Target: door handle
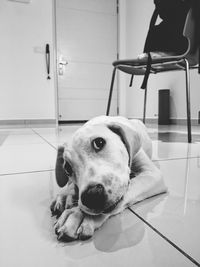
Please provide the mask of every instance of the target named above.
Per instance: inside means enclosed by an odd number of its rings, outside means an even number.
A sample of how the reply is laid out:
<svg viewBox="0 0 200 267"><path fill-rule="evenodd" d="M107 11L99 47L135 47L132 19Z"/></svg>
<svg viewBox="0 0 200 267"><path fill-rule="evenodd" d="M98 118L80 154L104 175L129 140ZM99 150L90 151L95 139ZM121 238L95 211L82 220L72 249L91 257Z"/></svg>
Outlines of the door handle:
<svg viewBox="0 0 200 267"><path fill-rule="evenodd" d="M58 71L59 75L63 75L64 73L64 66L68 64L67 60L62 57L61 55L60 58L58 65Z"/></svg>
<svg viewBox="0 0 200 267"><path fill-rule="evenodd" d="M47 78L49 81L51 79L50 74L50 48L49 44L46 44L45 55L46 64Z"/></svg>

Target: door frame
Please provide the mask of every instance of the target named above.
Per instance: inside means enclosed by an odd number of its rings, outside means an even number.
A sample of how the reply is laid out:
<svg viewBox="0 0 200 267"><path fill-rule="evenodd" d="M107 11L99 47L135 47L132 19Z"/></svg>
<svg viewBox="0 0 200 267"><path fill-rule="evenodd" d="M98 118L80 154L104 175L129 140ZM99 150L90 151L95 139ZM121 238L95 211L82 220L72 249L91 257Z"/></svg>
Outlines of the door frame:
<svg viewBox="0 0 200 267"><path fill-rule="evenodd" d="M59 124L59 103L58 84L58 68L57 39L57 27L56 20L57 22L56 13L56 1L58 0L52 0L52 4L53 22L53 30L52 28L53 34L53 58L54 74L54 78L55 96L55 100L56 120L56 126L60 125ZM115 0L116 2L116 6L117 12L116 10L117 20L116 24L117 30L117 45L116 43L117 49L117 60L120 55L120 42L121 44L120 37L121 21L119 13L120 13L120 8L121 2L125 1L123 0ZM118 76L117 74L116 84L117 82L117 115L121 114L120 109L120 103L121 105L120 97L122 92L120 93L121 82L119 81L121 80L120 75ZM108 96L109 94L109 87L108 89ZM105 112L106 114L106 110L105 108ZM110 79L111 81L111 76Z"/></svg>
<svg viewBox="0 0 200 267"><path fill-rule="evenodd" d="M57 52L57 37L56 12L56 0L51 0L52 2L52 10L53 24L52 22L53 28L52 30L53 34L53 57L54 75L54 85L55 105L55 109L56 115L55 113L56 119L56 127L58 127L59 123L59 116L58 95L58 69Z"/></svg>

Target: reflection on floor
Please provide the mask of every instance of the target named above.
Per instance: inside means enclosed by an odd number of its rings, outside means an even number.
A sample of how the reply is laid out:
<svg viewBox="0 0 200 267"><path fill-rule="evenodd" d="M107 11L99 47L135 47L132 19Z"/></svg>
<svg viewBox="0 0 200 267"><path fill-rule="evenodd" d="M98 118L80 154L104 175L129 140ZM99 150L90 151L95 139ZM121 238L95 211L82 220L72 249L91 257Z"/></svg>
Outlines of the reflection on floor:
<svg viewBox="0 0 200 267"><path fill-rule="evenodd" d="M168 132L158 132L154 133L156 132L150 134L150 135L152 139L157 139L162 141L163 142L179 142L181 143L186 142L187 138L187 133ZM200 135L196 134L193 134L192 138L193 140L193 142L200 142Z"/></svg>
<svg viewBox="0 0 200 267"><path fill-rule="evenodd" d="M50 215L49 206L58 189L55 182L54 169L56 154L56 149L59 144L69 141L73 133L81 125L70 125L57 128L50 128L0 129L0 209L1 213L0 228L0 266L4 267L61 266L93 266L97 267L104 266L153 266L200 266L200 232L199 228L200 222L200 126L193 127L193 144L187 144L187 135L185 127L173 126L158 127L154 125L148 125L148 130L153 142L153 160L159 163L169 190L167 194L149 199L135 205L121 214L114 217L107 221L91 240L85 242L59 243L53 231L53 220Z"/></svg>

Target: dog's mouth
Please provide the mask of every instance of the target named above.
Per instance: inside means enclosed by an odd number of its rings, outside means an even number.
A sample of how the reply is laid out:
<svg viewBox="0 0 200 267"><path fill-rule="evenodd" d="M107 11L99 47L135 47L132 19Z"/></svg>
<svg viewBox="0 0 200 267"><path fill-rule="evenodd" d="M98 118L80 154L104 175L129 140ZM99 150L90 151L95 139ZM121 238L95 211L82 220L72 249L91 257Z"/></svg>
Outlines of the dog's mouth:
<svg viewBox="0 0 200 267"><path fill-rule="evenodd" d="M112 212L118 205L122 200L123 198L123 196L116 201L116 202L105 209L104 210L102 213L105 214Z"/></svg>
<svg viewBox="0 0 200 267"><path fill-rule="evenodd" d="M80 207L83 212L89 215L94 215L107 214L113 211L119 204L122 200L123 199L123 195L122 197L118 199L115 203L108 206L104 209L103 210L89 209L87 207L83 206Z"/></svg>

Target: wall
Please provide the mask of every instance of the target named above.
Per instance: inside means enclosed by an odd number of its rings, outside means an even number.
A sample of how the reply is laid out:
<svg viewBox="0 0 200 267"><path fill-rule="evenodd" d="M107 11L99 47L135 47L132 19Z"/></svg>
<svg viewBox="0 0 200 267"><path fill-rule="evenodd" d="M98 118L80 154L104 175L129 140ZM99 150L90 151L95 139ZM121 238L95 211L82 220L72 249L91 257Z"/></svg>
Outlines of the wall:
<svg viewBox="0 0 200 267"><path fill-rule="evenodd" d="M118 9L119 10L118 15L118 48L119 58L121 59L126 58L126 32L127 28L126 13L127 13L126 8L126 1L122 0L119 0L119 4ZM127 117L127 106L126 102L127 96L127 90L125 90L126 86L126 82L127 76L125 73L121 72L117 72L118 82L118 101L119 111L119 115Z"/></svg>
<svg viewBox="0 0 200 267"><path fill-rule="evenodd" d="M49 42L52 53L53 33L53 24L52 0L32 0L30 4L19 3L6 0L0 0L0 37L1 35L0 49L0 120L21 120L44 119L55 119L55 100L54 79L52 71L53 63L51 59L51 80L46 80L45 49L45 44Z"/></svg>
<svg viewBox="0 0 200 267"><path fill-rule="evenodd" d="M186 119L185 80L185 73L181 71L182 72L166 73L155 75L151 75L149 79L148 86L147 118L156 118L158 113L158 89L170 89L171 93L171 118L180 119ZM124 19L126 24L126 40L120 40L121 43L126 45L126 58L135 58L138 54L142 53L145 40L149 25L150 19L154 9L153 0L149 1L145 0L126 0L126 12L120 20ZM143 92L140 88L143 78L138 76L134 76L133 87L129 88L129 83L130 79L128 75L126 77L126 115L130 118L142 117L143 109ZM197 74L197 70L193 70L191 73L191 117L196 120L200 109L200 92L199 88L200 82L200 75ZM123 5L123 0L121 0L119 4ZM124 88L121 88L121 93ZM124 21L119 23L124 23Z"/></svg>

